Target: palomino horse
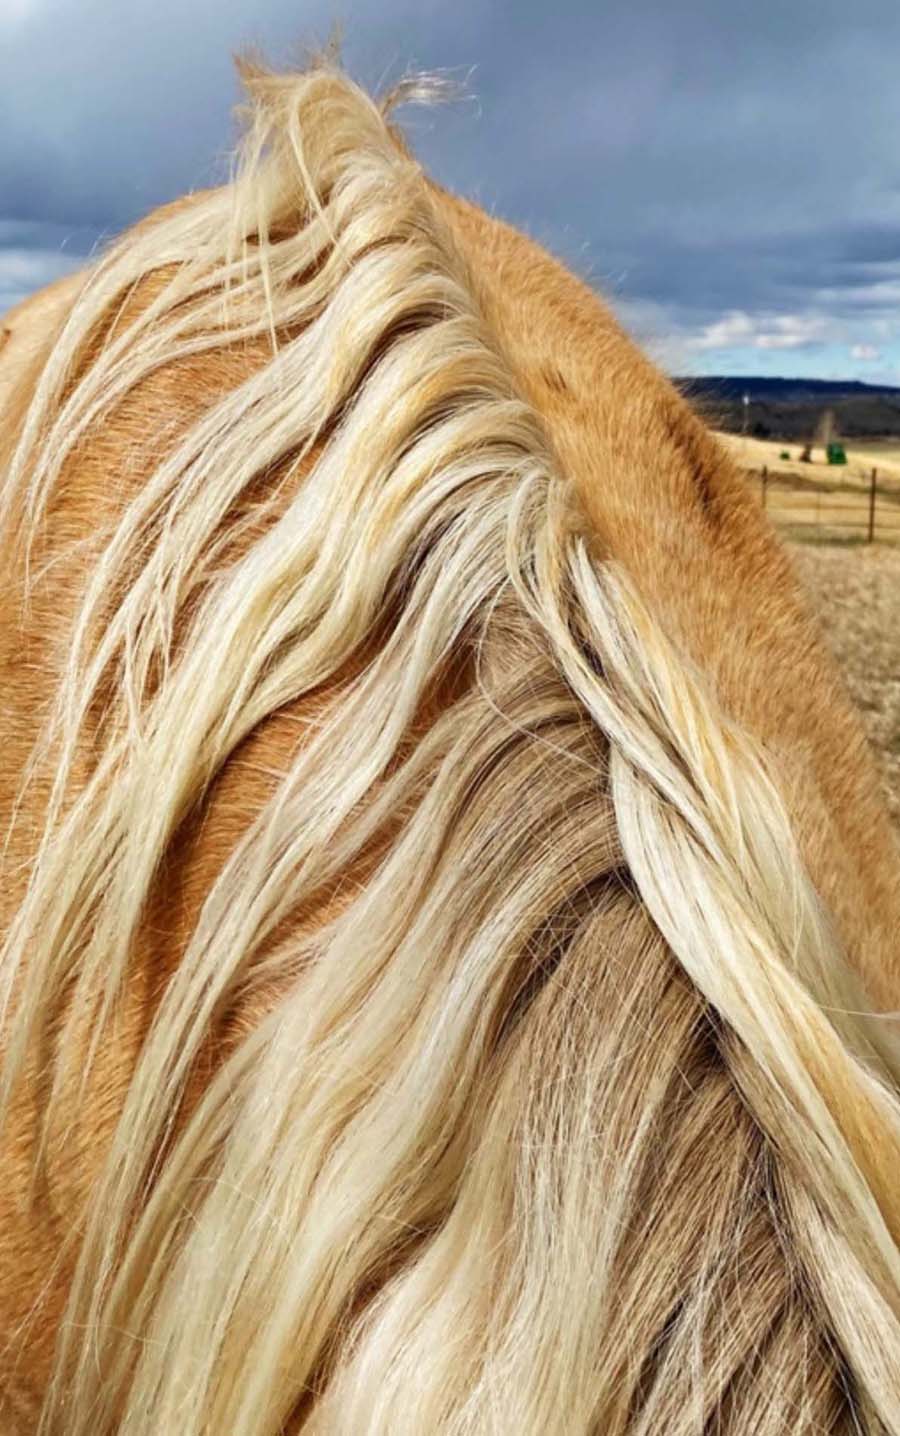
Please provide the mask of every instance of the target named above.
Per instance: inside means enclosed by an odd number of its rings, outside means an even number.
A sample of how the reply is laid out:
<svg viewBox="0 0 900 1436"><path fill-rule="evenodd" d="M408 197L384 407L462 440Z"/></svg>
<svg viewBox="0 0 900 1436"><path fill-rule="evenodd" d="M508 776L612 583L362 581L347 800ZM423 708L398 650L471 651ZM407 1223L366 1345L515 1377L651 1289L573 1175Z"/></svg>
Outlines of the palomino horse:
<svg viewBox="0 0 900 1436"><path fill-rule="evenodd" d="M251 104L235 181L156 212L77 278L10 317L3 367L2 811L3 1182L0 1186L0 1367L3 1432L131 1436L464 1436L633 1436L900 1431L900 1066L896 1035L900 867L860 729L810 622L787 560L721 449L590 292L531 242L428 182L376 104L325 63L295 76L245 70Z"/></svg>

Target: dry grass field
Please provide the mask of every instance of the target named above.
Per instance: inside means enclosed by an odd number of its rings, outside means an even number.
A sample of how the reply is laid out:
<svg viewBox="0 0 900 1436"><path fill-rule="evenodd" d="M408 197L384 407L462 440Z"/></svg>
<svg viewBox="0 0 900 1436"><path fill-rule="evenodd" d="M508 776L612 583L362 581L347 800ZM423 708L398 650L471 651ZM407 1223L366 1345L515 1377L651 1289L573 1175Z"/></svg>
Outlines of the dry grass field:
<svg viewBox="0 0 900 1436"><path fill-rule="evenodd" d="M718 436L742 467L759 470L765 464L772 473L829 483L843 482L855 487L865 488L873 465L877 467L880 475L887 480L900 480L900 443L894 439L847 442L845 446L848 461L846 466L830 466L825 461L823 450L819 446L813 450L813 463L800 462L801 445L770 439L764 440L720 431ZM787 460L780 457L784 453L791 455Z"/></svg>
<svg viewBox="0 0 900 1436"><path fill-rule="evenodd" d="M860 462L871 465L886 466L891 470L900 474L900 442L895 438L862 440L854 443L851 452L858 457Z"/></svg>
<svg viewBox="0 0 900 1436"><path fill-rule="evenodd" d="M810 464L799 463L799 446L722 434L720 438L748 473L748 482L766 503L767 514L787 540L792 557L821 625L823 636L838 662L879 759L891 812L900 828L900 446L892 439L847 447L848 465L832 468L822 461ZM873 464L878 468L875 544L867 544L869 509L868 481ZM766 465L769 475L764 496L759 471ZM792 458L780 458L786 450Z"/></svg>
<svg viewBox="0 0 900 1436"><path fill-rule="evenodd" d="M814 463L800 462L800 446L722 433L718 436L755 484L771 518L786 537L820 542L863 543L868 539L870 516L870 478L873 467L878 470L873 532L880 543L900 543L900 448L895 441L874 441L847 446L848 464L840 466L827 465L822 448L814 449ZM765 468L768 477L764 486L760 475Z"/></svg>
<svg viewBox="0 0 900 1436"><path fill-rule="evenodd" d="M892 815L900 827L900 549L877 544L870 547L790 544L790 552L821 623L824 639L837 659L879 758Z"/></svg>

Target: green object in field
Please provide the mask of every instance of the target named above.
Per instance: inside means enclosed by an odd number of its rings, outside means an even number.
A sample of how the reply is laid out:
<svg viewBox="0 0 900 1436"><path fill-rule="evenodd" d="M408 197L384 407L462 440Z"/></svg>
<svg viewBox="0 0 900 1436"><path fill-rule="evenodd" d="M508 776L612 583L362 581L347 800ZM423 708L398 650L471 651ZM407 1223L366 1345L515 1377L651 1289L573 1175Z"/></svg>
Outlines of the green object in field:
<svg viewBox="0 0 900 1436"><path fill-rule="evenodd" d="M841 465L847 463L847 458L843 445L838 442L834 441L827 444L826 450L827 460L828 464Z"/></svg>
<svg viewBox="0 0 900 1436"><path fill-rule="evenodd" d="M783 461L787 460L789 461L791 456L789 451L783 450L778 457Z"/></svg>

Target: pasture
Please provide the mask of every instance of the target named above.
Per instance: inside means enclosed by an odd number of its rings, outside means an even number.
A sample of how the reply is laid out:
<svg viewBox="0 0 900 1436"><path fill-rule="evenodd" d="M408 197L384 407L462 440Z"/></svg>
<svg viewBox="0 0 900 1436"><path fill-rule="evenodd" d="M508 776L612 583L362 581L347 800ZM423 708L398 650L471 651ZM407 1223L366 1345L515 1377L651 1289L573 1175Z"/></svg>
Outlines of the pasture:
<svg viewBox="0 0 900 1436"><path fill-rule="evenodd" d="M748 475L769 515L784 537L801 542L864 544L872 537L880 543L900 544L900 448L894 440L861 442L847 447L847 465L827 465L822 448L814 449L814 462L801 462L799 445L722 433L718 436ZM876 475L874 493L872 477L874 468Z"/></svg>
<svg viewBox="0 0 900 1436"><path fill-rule="evenodd" d="M900 549L878 545L862 548L834 545L790 544L790 552L821 623L823 637L838 662L853 699L860 712L881 767L890 810L896 824L900 825Z"/></svg>
<svg viewBox="0 0 900 1436"><path fill-rule="evenodd" d="M900 827L900 445L894 440L876 440L847 445L847 466L828 466L817 449L814 463L801 463L799 445L724 434L718 435L745 470L755 491L765 498L767 513L788 542L794 563L821 624L823 638L838 663L878 758L891 815ZM874 544L867 544L871 467L878 468ZM760 476L764 466L769 471L764 495Z"/></svg>
<svg viewBox="0 0 900 1436"><path fill-rule="evenodd" d="M873 465L887 479L900 481L900 442L893 438L847 442L845 446L848 462L846 466L830 466L824 460L822 447L816 447L813 452L813 463L801 462L799 457L802 446L795 442L753 438L743 435L720 432L719 437L739 463L747 469L758 470L766 465L770 472L780 475L820 481L844 481L857 486L866 486ZM791 456L788 460L780 457L785 452Z"/></svg>
<svg viewBox="0 0 900 1436"><path fill-rule="evenodd" d="M722 433L718 436L746 471L749 482L765 503L768 515L787 542L795 565L821 625L822 635L839 666L877 756L892 817L900 827L900 445L894 439L863 441L847 446L847 466L828 466L817 448L812 464L799 461L799 445ZM872 466L878 469L874 544L867 544ZM769 472L764 492L760 476L764 467Z"/></svg>

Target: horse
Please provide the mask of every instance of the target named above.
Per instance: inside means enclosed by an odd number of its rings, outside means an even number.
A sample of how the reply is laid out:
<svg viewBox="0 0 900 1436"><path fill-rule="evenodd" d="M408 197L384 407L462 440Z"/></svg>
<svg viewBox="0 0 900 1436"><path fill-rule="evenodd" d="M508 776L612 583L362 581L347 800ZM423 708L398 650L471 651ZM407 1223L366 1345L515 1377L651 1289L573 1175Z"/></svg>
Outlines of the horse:
<svg viewBox="0 0 900 1436"><path fill-rule="evenodd" d="M426 177L395 122L395 106L428 90L412 81L379 101L326 58L290 74L243 62L244 132L232 180L154 211L80 271L10 315L0 365L0 497L2 1184L0 1188L0 1429L13 1435L480 1436L729 1436L900 1431L899 854L864 737L784 551L740 473L688 403L638 349L592 290L529 239Z"/></svg>

